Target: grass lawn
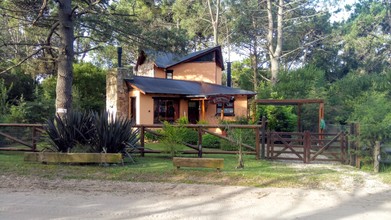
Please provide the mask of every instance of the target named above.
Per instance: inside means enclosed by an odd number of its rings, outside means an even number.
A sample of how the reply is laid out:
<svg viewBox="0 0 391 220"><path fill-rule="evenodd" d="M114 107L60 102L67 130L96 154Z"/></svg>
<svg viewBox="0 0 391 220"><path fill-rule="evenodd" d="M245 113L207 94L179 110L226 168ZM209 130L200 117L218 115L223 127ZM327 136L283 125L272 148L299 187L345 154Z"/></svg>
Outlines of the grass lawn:
<svg viewBox="0 0 391 220"><path fill-rule="evenodd" d="M101 165L88 165L44 164L27 162L23 161L24 153L8 152L0 152L0 175L13 175L32 176L53 179L79 179L110 180L148 182L198 183L206 184L251 186L260 187L300 187L317 188L326 181L337 183L341 181L338 171L324 167L320 167L305 169L300 169L291 167L284 163L261 160L255 160L255 155L246 155L244 159L245 163L245 169L236 169L237 163L237 155L203 155L207 157L224 158L224 168L222 172L218 172L214 169L202 168L182 168L178 170L173 167L171 158L167 155L161 154L147 154L145 157L135 156L136 163L126 162L124 166L120 165L103 166ZM195 157L195 155L181 155L187 157Z"/></svg>

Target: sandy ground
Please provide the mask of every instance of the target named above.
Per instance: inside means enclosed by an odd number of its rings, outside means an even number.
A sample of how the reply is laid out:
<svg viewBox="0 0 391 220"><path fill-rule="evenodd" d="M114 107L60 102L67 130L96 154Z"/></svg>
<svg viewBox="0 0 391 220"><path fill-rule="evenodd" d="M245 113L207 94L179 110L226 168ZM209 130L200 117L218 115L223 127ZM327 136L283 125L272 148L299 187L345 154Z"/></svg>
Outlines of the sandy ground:
<svg viewBox="0 0 391 220"><path fill-rule="evenodd" d="M353 177L347 177L341 189L337 190L332 186L323 186L321 190L288 188L263 188L183 184L122 182L79 180L49 180L12 176L0 176L0 219L142 219L277 219L391 219L391 188L377 180L375 175L371 175L360 171L354 171L363 176L365 180L357 182ZM339 169L337 165L333 168Z"/></svg>

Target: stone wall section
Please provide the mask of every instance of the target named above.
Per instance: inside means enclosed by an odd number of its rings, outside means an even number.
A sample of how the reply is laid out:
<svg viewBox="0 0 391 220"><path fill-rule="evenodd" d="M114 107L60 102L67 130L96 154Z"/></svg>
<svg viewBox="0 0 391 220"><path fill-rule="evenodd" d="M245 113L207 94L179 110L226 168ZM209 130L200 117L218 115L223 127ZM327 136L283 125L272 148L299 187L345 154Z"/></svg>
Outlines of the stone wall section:
<svg viewBox="0 0 391 220"><path fill-rule="evenodd" d="M128 89L124 79L130 79L132 76L132 70L128 68L120 68L109 71L106 78L106 110L110 113L117 117L128 117L128 108L129 104Z"/></svg>

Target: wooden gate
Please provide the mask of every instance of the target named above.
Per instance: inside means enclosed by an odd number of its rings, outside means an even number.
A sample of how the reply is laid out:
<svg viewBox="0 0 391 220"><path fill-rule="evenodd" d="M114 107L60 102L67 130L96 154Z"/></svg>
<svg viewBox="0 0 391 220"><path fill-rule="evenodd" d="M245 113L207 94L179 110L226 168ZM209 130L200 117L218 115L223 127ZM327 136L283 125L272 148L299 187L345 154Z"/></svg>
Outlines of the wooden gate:
<svg viewBox="0 0 391 220"><path fill-rule="evenodd" d="M344 163L347 161L347 144L348 142L346 132L341 132L337 134L325 134L311 133L307 131L305 132L268 132L267 137L267 158L272 159L295 160L299 160L309 164L312 161L338 161Z"/></svg>

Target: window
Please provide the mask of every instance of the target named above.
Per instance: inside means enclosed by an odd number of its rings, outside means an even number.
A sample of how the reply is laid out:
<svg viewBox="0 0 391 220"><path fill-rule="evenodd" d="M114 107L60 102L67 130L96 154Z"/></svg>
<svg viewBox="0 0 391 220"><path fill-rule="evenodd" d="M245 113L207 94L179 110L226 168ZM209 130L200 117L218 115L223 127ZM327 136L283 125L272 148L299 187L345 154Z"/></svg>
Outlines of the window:
<svg viewBox="0 0 391 220"><path fill-rule="evenodd" d="M178 99L156 98L154 100L154 122L155 124L159 124L163 122L164 121L173 122L179 118L179 101Z"/></svg>
<svg viewBox="0 0 391 220"><path fill-rule="evenodd" d="M173 70L166 70L166 79L173 79Z"/></svg>
<svg viewBox="0 0 391 220"><path fill-rule="evenodd" d="M224 105L224 116L234 116L234 101L230 101L229 103L221 104L223 103L216 104L216 115L221 115L221 111L222 111Z"/></svg>
<svg viewBox="0 0 391 220"><path fill-rule="evenodd" d="M214 61L215 57L215 55L214 57L215 53L209 53L192 61L193 62L210 62Z"/></svg>

